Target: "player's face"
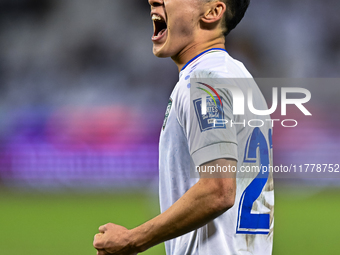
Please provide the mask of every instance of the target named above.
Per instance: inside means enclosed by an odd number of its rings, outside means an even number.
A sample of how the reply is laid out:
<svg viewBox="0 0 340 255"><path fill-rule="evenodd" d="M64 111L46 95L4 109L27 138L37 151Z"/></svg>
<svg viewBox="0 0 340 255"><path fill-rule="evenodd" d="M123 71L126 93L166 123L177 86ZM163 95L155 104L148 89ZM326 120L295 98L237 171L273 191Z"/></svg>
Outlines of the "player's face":
<svg viewBox="0 0 340 255"><path fill-rule="evenodd" d="M202 5L203 7L202 0L149 0L149 4L151 5L151 16L154 23L154 34L152 38L153 44L153 53L158 57L172 57L176 56L187 47L194 46L195 42L195 36L199 28L199 21L203 12Z"/></svg>

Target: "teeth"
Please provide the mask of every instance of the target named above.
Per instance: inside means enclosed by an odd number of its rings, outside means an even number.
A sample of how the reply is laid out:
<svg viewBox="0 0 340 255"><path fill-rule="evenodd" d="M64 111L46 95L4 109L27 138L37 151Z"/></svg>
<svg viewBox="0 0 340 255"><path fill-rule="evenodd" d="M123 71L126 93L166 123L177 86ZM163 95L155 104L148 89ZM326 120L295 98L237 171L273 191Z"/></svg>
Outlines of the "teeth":
<svg viewBox="0 0 340 255"><path fill-rule="evenodd" d="M162 17L158 16L160 15L154 14L152 16L152 20L155 21L162 21L163 20Z"/></svg>

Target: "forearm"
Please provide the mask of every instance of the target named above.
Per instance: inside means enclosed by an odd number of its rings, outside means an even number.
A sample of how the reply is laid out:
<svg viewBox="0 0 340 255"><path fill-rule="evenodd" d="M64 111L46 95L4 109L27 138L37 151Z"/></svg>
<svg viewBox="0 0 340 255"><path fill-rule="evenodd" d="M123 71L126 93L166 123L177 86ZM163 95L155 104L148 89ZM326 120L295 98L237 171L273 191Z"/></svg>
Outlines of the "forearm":
<svg viewBox="0 0 340 255"><path fill-rule="evenodd" d="M206 224L233 206L235 185L235 179L229 179L230 184L226 190L217 185L210 185L207 183L212 181L208 179L200 179L199 182L190 189L175 203L165 212L142 225L130 231L133 244L139 252L143 251L157 244L185 234Z"/></svg>

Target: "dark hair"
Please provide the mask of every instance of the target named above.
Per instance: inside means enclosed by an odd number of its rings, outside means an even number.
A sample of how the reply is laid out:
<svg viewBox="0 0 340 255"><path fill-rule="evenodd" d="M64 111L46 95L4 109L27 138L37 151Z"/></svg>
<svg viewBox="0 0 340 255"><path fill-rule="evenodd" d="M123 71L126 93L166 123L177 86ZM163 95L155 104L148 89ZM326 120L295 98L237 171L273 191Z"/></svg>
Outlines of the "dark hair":
<svg viewBox="0 0 340 255"><path fill-rule="evenodd" d="M250 3L250 0L222 0L227 6L227 8L224 19L224 23L223 24L225 28L224 33L225 36L229 34L231 30L233 30L239 23L243 18Z"/></svg>

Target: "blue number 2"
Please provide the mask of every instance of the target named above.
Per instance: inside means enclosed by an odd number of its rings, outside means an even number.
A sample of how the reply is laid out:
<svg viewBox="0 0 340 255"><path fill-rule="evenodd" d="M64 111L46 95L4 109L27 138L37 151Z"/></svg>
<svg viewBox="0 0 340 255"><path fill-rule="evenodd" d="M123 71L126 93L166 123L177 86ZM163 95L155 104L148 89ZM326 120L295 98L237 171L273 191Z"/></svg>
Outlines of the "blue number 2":
<svg viewBox="0 0 340 255"><path fill-rule="evenodd" d="M268 180L269 171L262 172L263 165L269 169L269 155L268 144L265 137L259 128L255 128L252 133L248 139L247 144L245 151L244 162L249 163L256 163L257 154L257 150L259 147L260 165L260 171L257 176L244 191L241 197L239 206L238 211L238 215L236 233L239 234L268 234L270 227L270 214L258 214L251 213L252 208L254 203L260 195L264 187ZM270 147L272 147L271 130L269 130L269 139Z"/></svg>

